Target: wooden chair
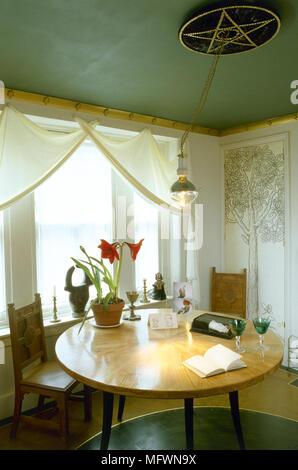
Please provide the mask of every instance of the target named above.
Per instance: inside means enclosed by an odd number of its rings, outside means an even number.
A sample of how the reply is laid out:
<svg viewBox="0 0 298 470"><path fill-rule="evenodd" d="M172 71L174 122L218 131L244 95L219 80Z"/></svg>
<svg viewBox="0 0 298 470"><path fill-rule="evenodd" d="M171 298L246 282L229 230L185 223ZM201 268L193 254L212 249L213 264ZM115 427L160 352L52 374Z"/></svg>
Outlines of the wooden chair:
<svg viewBox="0 0 298 470"><path fill-rule="evenodd" d="M217 273L215 266L212 269L212 284L211 305L211 309L213 312L217 312L241 315L245 320L246 316L246 281L247 273L245 268L241 274Z"/></svg>
<svg viewBox="0 0 298 470"><path fill-rule="evenodd" d="M39 425L44 428L60 430L60 433L66 441L69 430L68 425L67 399L72 399L84 401L85 420L89 421L91 417L92 400L91 395L92 391L90 387L84 386L84 397L69 395L79 383L63 371L56 361L48 361L47 356L40 294L35 294L35 302L19 309L15 309L13 304L8 304L8 311L15 380L15 405L10 437L15 437L17 430L20 421ZM25 393L34 393L39 395L38 404L39 416L30 417L21 415L22 401ZM43 400L48 397L54 399L57 404L59 416L59 423L57 424L49 420L42 419Z"/></svg>

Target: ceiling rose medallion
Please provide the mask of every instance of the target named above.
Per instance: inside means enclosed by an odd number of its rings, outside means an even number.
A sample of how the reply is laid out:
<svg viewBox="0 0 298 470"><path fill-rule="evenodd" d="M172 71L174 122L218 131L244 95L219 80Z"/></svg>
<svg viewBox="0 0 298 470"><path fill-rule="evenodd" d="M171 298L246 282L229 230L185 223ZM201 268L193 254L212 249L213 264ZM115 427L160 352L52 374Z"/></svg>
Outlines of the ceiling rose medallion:
<svg viewBox="0 0 298 470"><path fill-rule="evenodd" d="M276 13L263 7L248 5L238 5L236 6L225 6L200 13L190 19L180 28L179 37L180 42L187 48L195 52L205 54L216 55L223 42L224 46L221 51L221 55L228 55L251 51L265 44L274 38L280 30L280 20Z"/></svg>

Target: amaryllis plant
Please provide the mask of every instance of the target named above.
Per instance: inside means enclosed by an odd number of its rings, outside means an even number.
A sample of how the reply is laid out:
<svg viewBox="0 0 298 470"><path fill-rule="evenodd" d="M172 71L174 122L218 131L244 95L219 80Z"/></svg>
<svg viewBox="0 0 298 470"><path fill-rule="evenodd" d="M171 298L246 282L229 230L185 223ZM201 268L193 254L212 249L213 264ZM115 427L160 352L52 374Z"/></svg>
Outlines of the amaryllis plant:
<svg viewBox="0 0 298 470"><path fill-rule="evenodd" d="M107 305L110 303L118 303L122 301L118 296L121 270L123 257L123 251L125 244L129 247L132 260L135 261L144 239L142 239L137 243L121 242L109 243L105 240L101 239L101 243L98 247L101 251L101 260L88 255L83 246L79 246L85 256L86 260L71 258L79 268L82 268L95 287L97 292L97 296L90 304L83 318L81 327L82 327L90 310L95 303L100 303L104 305L104 310L107 311ZM102 259L108 259L114 268L110 271ZM102 283L104 283L108 286L109 292L105 295L103 294Z"/></svg>

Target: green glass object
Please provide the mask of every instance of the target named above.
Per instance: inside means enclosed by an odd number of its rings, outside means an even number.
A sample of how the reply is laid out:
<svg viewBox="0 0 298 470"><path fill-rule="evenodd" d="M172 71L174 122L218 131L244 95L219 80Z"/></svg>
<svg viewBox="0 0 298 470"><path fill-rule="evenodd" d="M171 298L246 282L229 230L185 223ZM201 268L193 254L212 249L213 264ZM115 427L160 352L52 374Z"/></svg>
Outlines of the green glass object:
<svg viewBox="0 0 298 470"><path fill-rule="evenodd" d="M229 321L229 322L231 329L232 332L236 339L236 351L239 352L245 352L245 348L241 347L240 344L240 337L244 332L246 325L246 321L244 320L237 319L233 319Z"/></svg>
<svg viewBox="0 0 298 470"><path fill-rule="evenodd" d="M254 319L253 318L253 323L256 330L259 335L259 345L257 349L260 350L266 350L269 348L263 345L263 335L267 332L271 322L271 320L267 318L262 317L258 317Z"/></svg>

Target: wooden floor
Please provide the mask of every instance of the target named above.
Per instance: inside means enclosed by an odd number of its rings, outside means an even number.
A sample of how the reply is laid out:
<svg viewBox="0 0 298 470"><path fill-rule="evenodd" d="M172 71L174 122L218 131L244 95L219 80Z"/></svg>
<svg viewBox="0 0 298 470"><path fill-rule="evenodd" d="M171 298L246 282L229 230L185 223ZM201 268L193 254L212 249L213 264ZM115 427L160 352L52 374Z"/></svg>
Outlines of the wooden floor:
<svg viewBox="0 0 298 470"><path fill-rule="evenodd" d="M0 427L0 450L53 450L74 449L100 431L102 416L102 394L96 391L93 395L93 420L87 424L83 420L83 411L82 404L75 402L69 403L70 433L69 440L67 444L54 432L46 431L24 424L20 424L17 438L12 441L9 437L10 425ZM280 369L261 383L239 392L240 408L264 412L288 418L298 421L298 387L289 384L298 378L298 376L283 369ZM124 413L123 420L166 409L183 407L183 400L156 400L127 398ZM220 395L219 396L195 400L195 406L229 406L228 395ZM117 424L116 415L118 404L118 398L115 403L114 418L114 424Z"/></svg>

